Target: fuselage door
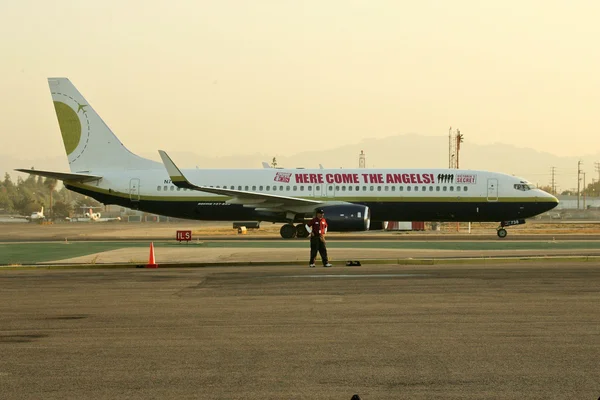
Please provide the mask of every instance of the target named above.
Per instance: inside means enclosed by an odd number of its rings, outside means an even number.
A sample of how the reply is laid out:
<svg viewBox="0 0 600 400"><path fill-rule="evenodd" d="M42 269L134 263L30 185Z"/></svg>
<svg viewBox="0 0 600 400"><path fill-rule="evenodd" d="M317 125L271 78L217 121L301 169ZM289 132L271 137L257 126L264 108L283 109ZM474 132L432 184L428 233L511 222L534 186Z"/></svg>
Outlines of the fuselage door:
<svg viewBox="0 0 600 400"><path fill-rule="evenodd" d="M326 184L315 184L313 187L313 196L316 198L321 198L326 197L327 191Z"/></svg>
<svg viewBox="0 0 600 400"><path fill-rule="evenodd" d="M130 199L132 201L139 201L140 199L140 187L139 189L140 183L140 179L136 178L134 178L130 180L130 185L129 189Z"/></svg>
<svg viewBox="0 0 600 400"><path fill-rule="evenodd" d="M498 201L498 180L494 178L489 178L487 181L487 200L490 201Z"/></svg>
<svg viewBox="0 0 600 400"><path fill-rule="evenodd" d="M336 188L335 183L328 183L323 185L326 186L326 191L327 189L326 196L331 198L335 197Z"/></svg>

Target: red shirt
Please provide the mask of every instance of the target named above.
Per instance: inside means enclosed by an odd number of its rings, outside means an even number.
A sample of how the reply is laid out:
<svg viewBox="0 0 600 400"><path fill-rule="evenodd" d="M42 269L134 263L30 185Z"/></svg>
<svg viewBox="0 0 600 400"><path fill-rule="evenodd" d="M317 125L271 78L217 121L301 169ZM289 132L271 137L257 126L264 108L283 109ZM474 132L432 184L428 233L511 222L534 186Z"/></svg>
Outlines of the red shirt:
<svg viewBox="0 0 600 400"><path fill-rule="evenodd" d="M326 221L324 217L320 219L316 217L315 216L307 225L313 230L311 231L317 235L325 235L328 226Z"/></svg>

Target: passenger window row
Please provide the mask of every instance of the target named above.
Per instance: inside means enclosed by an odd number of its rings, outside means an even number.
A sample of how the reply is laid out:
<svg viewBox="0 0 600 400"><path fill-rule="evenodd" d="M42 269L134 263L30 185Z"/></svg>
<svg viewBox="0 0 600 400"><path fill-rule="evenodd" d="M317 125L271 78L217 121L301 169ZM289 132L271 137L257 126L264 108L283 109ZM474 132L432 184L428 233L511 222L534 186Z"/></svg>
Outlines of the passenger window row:
<svg viewBox="0 0 600 400"><path fill-rule="evenodd" d="M410 192L414 191L445 192L468 192L468 186L405 186L360 186L341 186L335 185L335 191L362 192L372 191L401 192L405 191ZM292 186L286 185L274 186L236 186L220 186L208 186L210 187L228 189L242 191L262 192L305 191L312 192L313 188L312 186L296 185ZM187 191L191 189L165 185L162 186L158 185L156 191L182 191ZM334 186L332 185L327 187L330 192L333 191ZM320 190L320 186L315 186L315 190ZM518 188L515 186L519 191L524 189Z"/></svg>

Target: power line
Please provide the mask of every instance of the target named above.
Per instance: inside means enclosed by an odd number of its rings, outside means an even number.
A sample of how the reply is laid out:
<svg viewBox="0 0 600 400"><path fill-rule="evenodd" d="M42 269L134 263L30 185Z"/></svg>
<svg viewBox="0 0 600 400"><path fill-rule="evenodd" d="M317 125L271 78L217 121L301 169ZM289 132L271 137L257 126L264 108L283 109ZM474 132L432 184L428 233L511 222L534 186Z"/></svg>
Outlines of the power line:
<svg viewBox="0 0 600 400"><path fill-rule="evenodd" d="M556 188L555 177L555 173L556 167L552 166L554 167L551 167L551 172L552 176L551 181L551 189L553 194L556 194Z"/></svg>
<svg viewBox="0 0 600 400"><path fill-rule="evenodd" d="M557 176L567 176L567 175L571 176L576 173L577 169L565 170L561 170L560 168L556 167L550 167L555 169L554 175ZM552 171L548 172L527 172L519 171L518 174L525 176L547 176L551 177L552 175Z"/></svg>

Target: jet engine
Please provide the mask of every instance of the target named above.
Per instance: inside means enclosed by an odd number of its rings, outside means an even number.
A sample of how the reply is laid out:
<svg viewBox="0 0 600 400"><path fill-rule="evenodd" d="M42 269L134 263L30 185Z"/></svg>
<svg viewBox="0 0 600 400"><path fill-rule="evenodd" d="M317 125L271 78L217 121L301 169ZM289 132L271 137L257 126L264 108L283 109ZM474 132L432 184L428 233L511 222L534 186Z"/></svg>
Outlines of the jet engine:
<svg viewBox="0 0 600 400"><path fill-rule="evenodd" d="M346 205L334 205L322 207L324 211L324 216L327 221L329 232L356 231L364 231L369 230L370 222L370 210L367 206L359 205L350 204Z"/></svg>
<svg viewBox="0 0 600 400"><path fill-rule="evenodd" d="M97 220L101 218L101 214L99 213L87 212L83 215L87 218L89 218L93 220Z"/></svg>

